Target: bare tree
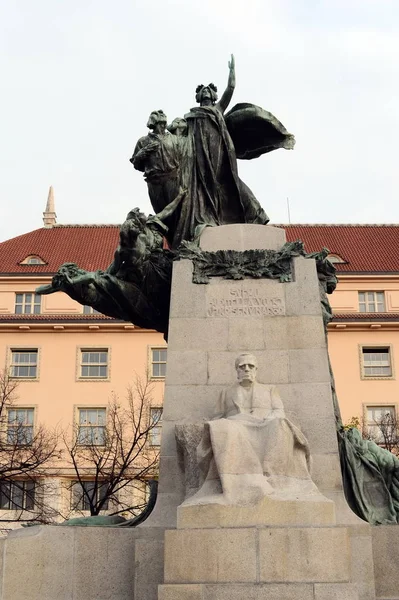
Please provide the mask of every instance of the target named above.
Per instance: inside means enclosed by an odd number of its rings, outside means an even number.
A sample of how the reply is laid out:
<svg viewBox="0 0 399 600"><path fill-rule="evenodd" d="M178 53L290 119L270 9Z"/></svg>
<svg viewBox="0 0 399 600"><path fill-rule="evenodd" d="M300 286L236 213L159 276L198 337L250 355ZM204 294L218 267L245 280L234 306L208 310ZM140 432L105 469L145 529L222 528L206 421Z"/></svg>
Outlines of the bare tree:
<svg viewBox="0 0 399 600"><path fill-rule="evenodd" d="M109 403L106 412L106 417L103 423L79 423L74 426L72 443L64 434L64 441L68 455L74 470L75 480L70 483L69 487L72 492L71 511L76 512L89 511L92 516L97 515L106 510L113 515L124 513L135 515L146 507L146 499L143 493L146 481L158 476L159 451L157 447L150 444L151 438L159 427L160 413L154 415L151 410L153 386L136 376L133 386L128 388L126 402L121 403L115 395Z"/></svg>
<svg viewBox="0 0 399 600"><path fill-rule="evenodd" d="M33 418L33 410L27 411L16 404L18 397L17 391L18 381L10 377L8 368L0 372L0 522L7 523L18 521L43 523L52 521L56 516L55 512L51 507L51 498L54 493L54 486L47 483L47 476L50 464L55 471L56 460L60 458L60 450L58 446L59 436L57 431L51 431L43 425L34 425Z"/></svg>
<svg viewBox="0 0 399 600"><path fill-rule="evenodd" d="M352 417L345 426L345 428L355 427L361 431L363 439L371 440L399 457L399 421L397 415L388 409L386 412L382 412L381 416L375 419L371 422L359 417Z"/></svg>

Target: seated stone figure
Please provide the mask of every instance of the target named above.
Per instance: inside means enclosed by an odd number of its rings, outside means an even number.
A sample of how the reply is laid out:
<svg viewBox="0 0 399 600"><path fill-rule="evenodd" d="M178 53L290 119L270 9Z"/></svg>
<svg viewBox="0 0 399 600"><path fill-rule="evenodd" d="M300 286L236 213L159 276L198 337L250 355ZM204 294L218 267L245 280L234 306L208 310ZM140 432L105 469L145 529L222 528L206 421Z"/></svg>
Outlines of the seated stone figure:
<svg viewBox="0 0 399 600"><path fill-rule="evenodd" d="M198 490L184 501L184 505L214 503L247 505L256 503L266 496L272 496L276 499L305 499L320 493L310 477L310 455L307 441L302 433L285 415L283 404L276 386L259 384L256 380L257 366L256 358L249 354L242 354L236 360L238 383L222 391L216 417L212 420L205 423L202 438L196 449L197 462L199 469ZM179 425L177 429L177 440L181 443L186 425Z"/></svg>

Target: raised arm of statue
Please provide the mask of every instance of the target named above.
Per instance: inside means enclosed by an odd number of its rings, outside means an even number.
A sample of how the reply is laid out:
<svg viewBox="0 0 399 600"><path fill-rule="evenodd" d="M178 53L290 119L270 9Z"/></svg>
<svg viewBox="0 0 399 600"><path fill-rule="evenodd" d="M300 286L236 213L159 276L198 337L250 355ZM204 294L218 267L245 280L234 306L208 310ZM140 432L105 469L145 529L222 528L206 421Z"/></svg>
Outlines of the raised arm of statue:
<svg viewBox="0 0 399 600"><path fill-rule="evenodd" d="M232 53L231 58L228 64L229 68L229 75L227 87L217 105L221 112L224 113L231 101L235 87L236 83L235 74L235 61Z"/></svg>

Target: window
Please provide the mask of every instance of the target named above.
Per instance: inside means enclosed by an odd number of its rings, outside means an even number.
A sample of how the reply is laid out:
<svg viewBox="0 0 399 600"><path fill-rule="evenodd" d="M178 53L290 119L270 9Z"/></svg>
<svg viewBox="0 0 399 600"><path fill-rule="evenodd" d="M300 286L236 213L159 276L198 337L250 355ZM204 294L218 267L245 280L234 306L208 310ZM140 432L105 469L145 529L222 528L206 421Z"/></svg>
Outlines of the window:
<svg viewBox="0 0 399 600"><path fill-rule="evenodd" d="M162 416L163 408L150 408L150 425L151 427L149 436L150 438L150 446L159 446L161 442L162 420Z"/></svg>
<svg viewBox="0 0 399 600"><path fill-rule="evenodd" d="M396 414L394 406L366 406L367 414L367 431L371 439L377 443L383 443L391 440L397 435L396 428Z"/></svg>
<svg viewBox="0 0 399 600"><path fill-rule="evenodd" d="M105 444L106 408L83 408L78 410L78 445L97 445L101 446Z"/></svg>
<svg viewBox="0 0 399 600"><path fill-rule="evenodd" d="M327 260L333 264L336 264L345 263L345 262L339 255L335 254L330 254L327 256Z"/></svg>
<svg viewBox="0 0 399 600"><path fill-rule="evenodd" d="M41 310L41 297L39 294L31 293L17 293L15 296L15 314L40 314Z"/></svg>
<svg viewBox="0 0 399 600"><path fill-rule="evenodd" d="M0 509L5 510L31 510L34 508L35 494L35 481L20 480L18 481L2 481L0 484Z"/></svg>
<svg viewBox="0 0 399 600"><path fill-rule="evenodd" d="M20 350L11 350L11 366L10 375L12 378L31 379L37 378L38 354L38 349L22 349Z"/></svg>
<svg viewBox="0 0 399 600"><path fill-rule="evenodd" d="M36 255L31 255L29 256L28 256L19 264L24 265L43 265L47 264L38 256Z"/></svg>
<svg viewBox="0 0 399 600"><path fill-rule="evenodd" d="M385 296L384 292L358 292L359 304L359 311L363 313L385 312Z"/></svg>
<svg viewBox="0 0 399 600"><path fill-rule="evenodd" d="M103 378L104 379L108 377L108 349L82 349L81 352L80 378L99 379Z"/></svg>
<svg viewBox="0 0 399 600"><path fill-rule="evenodd" d="M165 378L166 372L167 348L151 348L151 378Z"/></svg>
<svg viewBox="0 0 399 600"><path fill-rule="evenodd" d="M392 373L390 351L390 347L380 347L368 348L362 347L362 359L363 367L362 371L364 377L391 377Z"/></svg>
<svg viewBox="0 0 399 600"><path fill-rule="evenodd" d="M10 408L7 412L7 444L22 445L28 445L32 443L33 437L34 409L32 408Z"/></svg>
<svg viewBox="0 0 399 600"><path fill-rule="evenodd" d="M82 481L82 483L78 482L73 482L72 495L72 510L89 511L90 509L90 502L95 505L96 505L104 499L104 503L101 508L101 510L108 510L108 498L105 498L108 484L99 482L91 481Z"/></svg>

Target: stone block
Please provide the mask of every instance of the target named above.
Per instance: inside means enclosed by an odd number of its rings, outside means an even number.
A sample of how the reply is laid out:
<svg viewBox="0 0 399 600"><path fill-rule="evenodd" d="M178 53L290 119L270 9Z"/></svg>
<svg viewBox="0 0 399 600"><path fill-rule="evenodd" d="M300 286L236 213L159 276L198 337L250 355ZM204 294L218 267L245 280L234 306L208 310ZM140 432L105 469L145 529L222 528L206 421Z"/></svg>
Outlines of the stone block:
<svg viewBox="0 0 399 600"><path fill-rule="evenodd" d="M300 316L286 316L264 317L263 329L264 331L264 340L266 349L307 349L326 348L326 343L322 318L320 316L308 315L302 315Z"/></svg>
<svg viewBox="0 0 399 600"><path fill-rule="evenodd" d="M286 312L287 316L312 315L319 316L322 315L318 285L318 280L315 263L314 259L306 259L302 257L297 257L292 260L294 281L285 284Z"/></svg>
<svg viewBox="0 0 399 600"><path fill-rule="evenodd" d="M379 528L371 526L363 521L360 525L352 526L348 527L350 538L351 558L351 581L357 585L360 600L374 600L375 596L380 597L379 591L376 595L375 573L373 557L372 536L372 531ZM397 570L392 570L396 577L396 585L396 593L399 597L399 577L397 577ZM387 561L393 561L394 559L391 554ZM383 569L387 572L384 565Z"/></svg>
<svg viewBox="0 0 399 600"><path fill-rule="evenodd" d="M274 317L285 314L285 299L284 286L277 280L263 279L226 280L219 278L212 278L206 286L206 313L208 318L227 318L233 320L240 318L244 318L250 321L250 327L254 327L253 319L261 319L265 317Z"/></svg>
<svg viewBox="0 0 399 600"><path fill-rule="evenodd" d="M235 584L232 585L227 584L223 585L204 585L204 591L203 600L314 600L313 591L313 585L309 584Z"/></svg>
<svg viewBox="0 0 399 600"><path fill-rule="evenodd" d="M279 385L280 394L282 398L286 412L289 412L302 421L307 421L316 418L330 418L334 424L333 402L330 381L323 383L293 383L286 385Z"/></svg>
<svg viewBox="0 0 399 600"><path fill-rule="evenodd" d="M196 385L198 386L190 385L167 386L165 393L163 420L194 423L203 419L208 419L214 416L219 396L225 386L221 385Z"/></svg>
<svg viewBox="0 0 399 600"><path fill-rule="evenodd" d="M399 597L399 544L398 527L394 525L379 525L371 528L372 536L372 546L374 561L375 589L377 598L395 598Z"/></svg>
<svg viewBox="0 0 399 600"><path fill-rule="evenodd" d="M276 316L272 317L263 317L263 330L264 346L266 350L285 350L289 348L288 325L288 317L284 316Z"/></svg>
<svg viewBox="0 0 399 600"><path fill-rule="evenodd" d="M266 496L256 506L244 506L213 504L201 505L185 505L178 507L178 517L177 524L178 528L213 528L224 527L233 528L257 526L278 526L335 525L335 510L334 503L326 499L316 496L311 500L278 500Z"/></svg>
<svg viewBox="0 0 399 600"><path fill-rule="evenodd" d="M310 447L311 455L318 453L324 454L331 453L338 453L338 445L334 422L330 419L326 418L313 418L315 419L305 421L301 418L300 421L301 429L308 440Z"/></svg>
<svg viewBox="0 0 399 600"><path fill-rule="evenodd" d="M228 250L235 250L242 251L250 249L268 249L279 250L284 244L286 240L285 229L267 225L245 224L231 224L217 227L207 227L203 232L200 239L200 247L205 251Z"/></svg>
<svg viewBox="0 0 399 600"><path fill-rule="evenodd" d="M330 499L334 502L335 506L336 513L337 525L350 527L350 530L354 526L359 526L362 527L368 525L356 515L350 508L345 498L343 490L334 490L326 488L327 489L323 489L323 495Z"/></svg>
<svg viewBox="0 0 399 600"><path fill-rule="evenodd" d="M131 532L123 531L122 529L98 528L76 528L74 550L73 598L96 600L107 600L111 589L114 596L126 600L133 596L134 588L134 579L131 575L134 571L134 559L135 537ZM55 566L51 566L52 571Z"/></svg>
<svg viewBox="0 0 399 600"><path fill-rule="evenodd" d="M166 378L166 385L188 384L192 385L199 384L206 384L207 380L207 357L205 351L193 350L176 350L168 349L168 362Z"/></svg>
<svg viewBox="0 0 399 600"><path fill-rule="evenodd" d="M260 582L349 582L349 536L346 528L310 527L306 528L268 528L259 530Z"/></svg>
<svg viewBox="0 0 399 600"><path fill-rule="evenodd" d="M162 584L164 572L163 565L164 545L163 541L150 540L144 539L142 540L138 539L135 544L134 555L134 595L131 596L132 599L158 600L158 585ZM119 595L115 594L113 598L117 599Z"/></svg>
<svg viewBox="0 0 399 600"><path fill-rule="evenodd" d="M304 349L295 349L289 350L290 383L317 383L330 382L330 376L327 353L326 349L320 348L308 348Z"/></svg>
<svg viewBox="0 0 399 600"><path fill-rule="evenodd" d="M174 319L169 336L169 346L175 350L185 351L194 349L198 350L228 350L228 338L229 334L228 321L226 318L201 319L192 317L194 318L182 318Z"/></svg>
<svg viewBox="0 0 399 600"><path fill-rule="evenodd" d="M198 584L183 584L177 585L169 584L159 585L158 600L203 600L203 586Z"/></svg>
<svg viewBox="0 0 399 600"><path fill-rule="evenodd" d="M181 260L174 262L173 266L170 313L170 331L173 332L174 324L174 318L194 317L201 318L206 318L206 305L205 301L206 285L193 284L192 280L193 266L191 260Z"/></svg>
<svg viewBox="0 0 399 600"><path fill-rule="evenodd" d="M261 318L257 324L253 319L245 317L245 318L234 318L229 319L228 350L234 351L238 353L245 351L252 351L261 350L265 348L264 334L263 331L262 322Z"/></svg>
<svg viewBox="0 0 399 600"><path fill-rule="evenodd" d="M257 379L260 383L271 384L289 383L288 351L280 350L274 351L254 351L253 354L257 357L258 365ZM208 383L211 385L222 385L226 386L231 385L235 382L237 377L234 365L236 357L240 353L238 349L236 352L208 352Z"/></svg>
<svg viewBox="0 0 399 600"><path fill-rule="evenodd" d="M286 317L288 330L289 342L289 348L294 349L321 348L325 349L327 347L322 316L306 315L302 315L300 316L296 316Z"/></svg>
<svg viewBox="0 0 399 600"><path fill-rule="evenodd" d="M314 587L314 600L359 600L359 594L358 596L357 586L353 584L343 583L338 583L322 584L316 583Z"/></svg>
<svg viewBox="0 0 399 600"><path fill-rule="evenodd" d="M165 532L165 583L238 582L256 581L256 529L191 529Z"/></svg>
<svg viewBox="0 0 399 600"><path fill-rule="evenodd" d="M159 487L163 493L175 493L184 496L184 486L183 475L179 466L176 456L170 456L162 455L160 460L159 479Z"/></svg>
<svg viewBox="0 0 399 600"><path fill-rule="evenodd" d="M162 424L161 452L161 456L167 455L168 456L173 456L177 455L177 449L175 435L175 422L173 422L163 419Z"/></svg>
<svg viewBox="0 0 399 600"><path fill-rule="evenodd" d="M318 487L323 490L329 489L332 490L342 490L342 479L340 463L338 454L312 454L312 467L311 472L312 478Z"/></svg>
<svg viewBox="0 0 399 600"><path fill-rule="evenodd" d="M175 528L177 524L177 506L181 504L184 498L179 493L163 493L161 489L158 495L155 507L149 518L140 525L140 528Z"/></svg>
<svg viewBox="0 0 399 600"><path fill-rule="evenodd" d="M73 598L74 562L74 543L75 533L72 529L39 526L27 529L14 531L9 534L5 543L4 575L2 585L2 600L15 600L19 598L29 598L29 600L53 600L57 598Z"/></svg>

